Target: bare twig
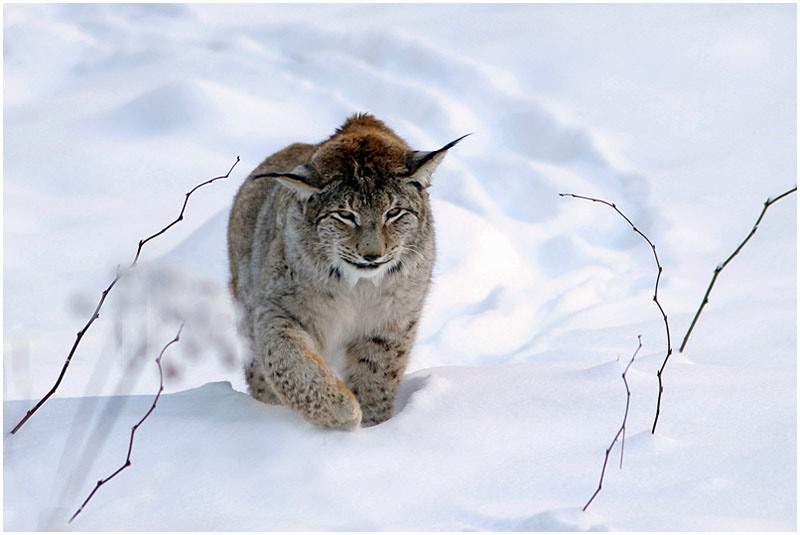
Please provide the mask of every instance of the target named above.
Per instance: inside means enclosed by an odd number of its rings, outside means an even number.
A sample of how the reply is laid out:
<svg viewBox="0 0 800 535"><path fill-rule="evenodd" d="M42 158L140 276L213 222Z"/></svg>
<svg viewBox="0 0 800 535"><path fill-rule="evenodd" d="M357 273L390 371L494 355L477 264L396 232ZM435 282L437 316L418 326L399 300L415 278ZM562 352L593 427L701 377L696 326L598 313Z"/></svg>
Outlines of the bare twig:
<svg viewBox="0 0 800 535"><path fill-rule="evenodd" d="M627 380L627 374L642 347L641 335L637 335L638 345L628 364L622 374L622 378L626 388L626 406L623 421L621 427L622 433L622 437L620 453L620 469L622 468L627 425L627 418L629 413L631 392Z"/></svg>
<svg viewBox="0 0 800 535"><path fill-rule="evenodd" d="M99 480L94 488L76 512L72 516L69 520L69 524L79 515L103 484L108 482L132 464L131 458L135 434L138 429L153 412L164 389L164 376L162 364L162 359L167 349L172 345L178 342L183 328L183 323L179 329L175 337L164 346L155 361L158 367L160 380L160 385L150 408L140 420L131 429L129 444L125 462L115 471L104 479Z"/></svg>
<svg viewBox="0 0 800 535"><path fill-rule="evenodd" d="M655 433L660 413L663 390L662 376L668 361L673 351L671 344L671 339L668 319L664 309L658 299L658 292L660 280L663 272L663 268L658 257L655 244L642 232L633 223L615 204L599 199L579 195L562 193L558 196L565 197L569 197L600 203L612 208L632 227L633 231L640 235L648 244L652 251L658 271L655 283L653 299L661 314L665 325L666 332L667 348L666 355L662 364L657 373L659 388L656 411L651 433Z"/></svg>
<svg viewBox="0 0 800 535"><path fill-rule="evenodd" d="M93 323L99 318L99 313L109 293L125 273L118 268L116 275L109 285L102 291L100 299L88 321L78 333L55 383L43 398L34 405L11 431L12 435L16 433L39 409L49 398L53 396L60 385L79 345L84 336ZM140 241L134 259L128 268L129 270L135 267L137 263L144 245L151 240L163 234L173 226L183 220L184 215L190 195L201 187L218 180L228 178L236 165L241 159L237 156L236 160L227 173L201 183L185 194L185 199L179 215L175 220L154 234Z"/></svg>
<svg viewBox="0 0 800 535"><path fill-rule="evenodd" d="M797 191L797 185L791 189L772 199L768 198L765 202L762 210L754 225L746 237L728 258L714 269L713 276L707 289L700 305L681 344L679 351L683 352L687 344L689 338L697 322L700 315L705 307L709 302L709 295L720 273L739 253L756 232L768 208L773 204L785 197Z"/></svg>
<svg viewBox="0 0 800 535"><path fill-rule="evenodd" d="M610 454L617 441L621 438L620 447L620 470L622 466L627 425L627 420L629 412L631 393L627 379L627 374L642 347L641 335L638 335L638 345L629 362L622 373L622 377L626 390L626 404L623 419L620 428L614 437L606 451L598 486L592 496L584 506L582 511L586 511L589 506L600 492L603 484L606 470Z"/></svg>

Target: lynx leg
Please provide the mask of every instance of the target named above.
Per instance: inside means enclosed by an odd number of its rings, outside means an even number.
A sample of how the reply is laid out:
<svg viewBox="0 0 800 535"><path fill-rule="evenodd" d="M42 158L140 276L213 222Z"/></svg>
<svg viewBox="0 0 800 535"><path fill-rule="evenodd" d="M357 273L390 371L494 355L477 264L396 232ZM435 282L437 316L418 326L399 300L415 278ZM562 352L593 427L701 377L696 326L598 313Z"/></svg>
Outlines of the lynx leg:
<svg viewBox="0 0 800 535"><path fill-rule="evenodd" d="M261 346L265 375L278 399L303 415L309 421L318 425L335 428L356 428L361 421L362 415L358 401L348 388L341 382L318 354L314 350L309 335L290 319L274 318L261 323L257 328L258 340L262 341Z"/></svg>
<svg viewBox="0 0 800 535"><path fill-rule="evenodd" d="M247 315L242 307L237 310L237 329L244 346L245 355L244 360L245 365L243 370L250 395L254 398L265 403L272 404L281 404L280 400L275 393L270 383L267 379L263 359L256 358L254 337L252 325L247 319Z"/></svg>
<svg viewBox="0 0 800 535"><path fill-rule="evenodd" d="M363 414L362 425L369 426L381 423L389 419L392 415L394 401L408 360L408 352L403 343L380 336L375 336L357 340L348 347L347 354L348 361L347 368L348 377L347 384L360 403Z"/></svg>
<svg viewBox="0 0 800 535"><path fill-rule="evenodd" d="M258 359L251 355L249 363L245 369L245 377L247 382L250 395L256 399L265 403L272 404L281 404L281 401L275 392L270 382L267 378L266 368L263 359Z"/></svg>

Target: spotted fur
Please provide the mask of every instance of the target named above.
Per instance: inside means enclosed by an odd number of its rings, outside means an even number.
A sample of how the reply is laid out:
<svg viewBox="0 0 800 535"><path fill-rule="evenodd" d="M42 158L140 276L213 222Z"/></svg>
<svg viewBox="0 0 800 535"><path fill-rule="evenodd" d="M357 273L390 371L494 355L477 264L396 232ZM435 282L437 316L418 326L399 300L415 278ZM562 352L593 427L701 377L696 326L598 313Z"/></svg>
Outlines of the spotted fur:
<svg viewBox="0 0 800 535"><path fill-rule="evenodd" d="M228 246L232 293L240 309L240 331L249 351L244 373L252 396L264 402L285 404L300 412L309 421L325 427L349 428L380 423L391 417L393 405L416 334L418 321L428 289L435 256L433 220L427 191L434 170L454 142L434 152L414 151L384 123L369 114L352 115L330 138L316 145L295 143L267 158L243 183L235 198L228 226Z"/></svg>

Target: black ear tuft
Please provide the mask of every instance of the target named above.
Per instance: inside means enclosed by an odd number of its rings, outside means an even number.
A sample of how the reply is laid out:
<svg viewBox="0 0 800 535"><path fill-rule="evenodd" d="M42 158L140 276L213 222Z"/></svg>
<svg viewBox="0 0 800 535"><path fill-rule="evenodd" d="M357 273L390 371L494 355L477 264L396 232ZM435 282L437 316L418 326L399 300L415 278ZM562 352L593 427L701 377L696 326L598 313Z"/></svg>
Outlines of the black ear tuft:
<svg viewBox="0 0 800 535"><path fill-rule="evenodd" d="M253 180L264 178L271 178L298 194L301 198L306 199L312 195L319 192L320 188L313 183L313 172L308 166L298 166L290 172L285 173L273 172L254 175L250 178Z"/></svg>
<svg viewBox="0 0 800 535"><path fill-rule="evenodd" d="M409 173L407 177L410 182L423 188L429 187L432 180L432 175L437 166L440 164L448 150L454 146L466 137L472 134L470 133L455 139L438 150L426 152L422 151L414 151L407 153L406 157Z"/></svg>
<svg viewBox="0 0 800 535"><path fill-rule="evenodd" d="M254 180L262 178L278 178L282 177L302 182L304 181L304 177L300 175L295 174L291 173L278 173L273 172L269 173L264 173L256 175L251 176L250 179Z"/></svg>

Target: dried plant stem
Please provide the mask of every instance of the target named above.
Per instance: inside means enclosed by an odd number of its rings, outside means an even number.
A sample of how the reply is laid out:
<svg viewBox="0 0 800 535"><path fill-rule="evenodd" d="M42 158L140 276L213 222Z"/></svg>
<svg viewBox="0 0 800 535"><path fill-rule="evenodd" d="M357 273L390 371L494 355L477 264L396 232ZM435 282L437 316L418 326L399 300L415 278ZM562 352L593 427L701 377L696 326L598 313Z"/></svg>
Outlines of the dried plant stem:
<svg viewBox="0 0 800 535"><path fill-rule="evenodd" d="M109 285L102 291L101 296L90 318L78 333L55 383L47 393L34 405L11 431L12 436L38 411L38 409L54 395L61 383L80 343L86 333L91 326L99 317L100 311L108 295L117 283L125 274L118 267L116 275ZM236 165L241 159L237 156L236 160L226 174L208 180L196 186L186 194L182 208L177 218L159 231L144 239L139 241L135 257L129 267L128 271L135 267L139 259L143 246L151 240L163 234L183 219L189 198L195 191L201 187L222 179L228 178Z"/></svg>
<svg viewBox="0 0 800 535"><path fill-rule="evenodd" d="M100 488L132 464L131 458L135 434L138 429L154 411L164 389L164 376L162 364L162 360L165 353L168 348L179 341L183 327L182 323L175 337L166 344L164 346L155 361L158 367L160 382L158 391L150 408L140 420L131 429L130 437L126 459L124 463L115 471L104 479L99 480L94 488L76 512L72 516L69 520L69 524L79 515Z"/></svg>
<svg viewBox="0 0 800 535"><path fill-rule="evenodd" d="M663 269L658 257L655 244L642 232L633 223L615 204L604 200L574 194L562 193L558 196L565 197L570 197L594 202L603 204L612 208L630 225L634 232L640 235L648 244L652 251L658 271L654 287L654 291L653 300L662 315L666 331L667 350L666 355L660 368L657 373L659 389L655 416L651 432L655 434L656 428L660 414L663 390L663 385L662 376L671 355L673 351L671 343L671 338L669 324L667 315L658 299L658 291Z"/></svg>
<svg viewBox="0 0 800 535"><path fill-rule="evenodd" d="M88 321L80 331L78 331L76 338L59 374L56 381L47 394L36 403L32 409L28 410L26 414L18 424L12 429L11 434L15 434L28 420L56 391L63 379L80 342L85 334L91 326L99 317L99 312L111 290L121 278L121 275L118 268L117 274L110 284L101 292L101 297Z"/></svg>
<svg viewBox="0 0 800 535"><path fill-rule="evenodd" d="M791 189L774 198L768 198L765 202L762 210L754 225L748 234L730 256L714 269L713 276L707 289L700 305L687 331L680 347L678 351L683 352L691 335L700 315L705 307L709 302L709 295L720 273L739 253L756 232L768 208L773 204L785 197L797 191L797 185Z"/></svg>
<svg viewBox="0 0 800 535"><path fill-rule="evenodd" d="M621 438L620 445L620 470L622 467L624 452L624 447L630 403L631 393L627 378L627 374L642 347L641 335L638 335L638 345L622 374L622 378L626 389L626 404L623 419L620 428L617 432L606 451L598 486L592 496L584 506L582 511L586 511L589 506L600 492L602 488L610 454L617 441Z"/></svg>

